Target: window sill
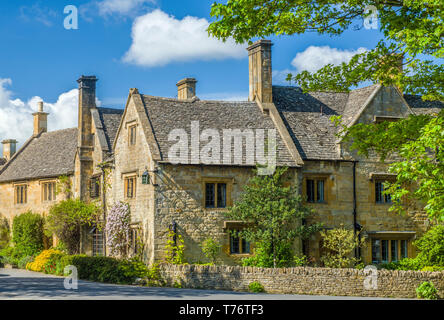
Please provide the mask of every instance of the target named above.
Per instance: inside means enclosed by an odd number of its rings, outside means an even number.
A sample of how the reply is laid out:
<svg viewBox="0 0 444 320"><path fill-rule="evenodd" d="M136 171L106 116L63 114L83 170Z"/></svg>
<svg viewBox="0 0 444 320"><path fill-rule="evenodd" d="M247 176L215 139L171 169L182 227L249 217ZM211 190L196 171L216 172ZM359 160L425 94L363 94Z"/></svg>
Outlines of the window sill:
<svg viewBox="0 0 444 320"><path fill-rule="evenodd" d="M244 253L240 254L236 253L230 253L229 256L232 257L236 257L243 258L250 257L254 254L248 253Z"/></svg>

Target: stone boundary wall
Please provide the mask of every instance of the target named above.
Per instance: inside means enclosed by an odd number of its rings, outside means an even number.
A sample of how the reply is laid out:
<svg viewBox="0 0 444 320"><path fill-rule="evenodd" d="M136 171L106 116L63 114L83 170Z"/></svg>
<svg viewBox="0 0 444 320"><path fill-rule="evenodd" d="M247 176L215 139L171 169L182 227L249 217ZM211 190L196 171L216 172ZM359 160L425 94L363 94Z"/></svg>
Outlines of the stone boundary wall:
<svg viewBox="0 0 444 320"><path fill-rule="evenodd" d="M171 265L167 264L160 264L160 272L164 280L171 286L176 282L181 284L183 288L208 289L240 291L247 291L250 283L256 281L260 282L268 293L319 295L352 296L405 298L416 298L416 289L423 281L431 281L438 291L440 298L444 298L444 271L436 272L406 271L377 270L377 289L366 289L363 282L371 276L371 270L343 269L318 268L306 267L272 269L264 268L232 266Z"/></svg>

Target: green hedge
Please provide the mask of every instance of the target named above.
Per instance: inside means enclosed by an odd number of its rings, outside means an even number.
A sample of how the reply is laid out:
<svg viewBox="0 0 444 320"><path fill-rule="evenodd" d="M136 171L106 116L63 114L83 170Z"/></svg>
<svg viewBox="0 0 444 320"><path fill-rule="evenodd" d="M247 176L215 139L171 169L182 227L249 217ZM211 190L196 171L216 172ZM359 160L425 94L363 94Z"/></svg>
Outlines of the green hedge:
<svg viewBox="0 0 444 320"><path fill-rule="evenodd" d="M15 217L13 221L13 235L12 239L14 244L15 249L20 257L33 256L37 254L42 251L44 247L43 243L44 231L44 220L42 216L31 212L27 212L22 214Z"/></svg>
<svg viewBox="0 0 444 320"><path fill-rule="evenodd" d="M146 278L154 280L157 274L151 270L141 261L136 259L126 260L118 259L111 257L92 256L80 255L65 255L53 255L44 267L45 273L63 275L65 267L71 265L75 266L77 269L79 279L100 282L118 284L133 284L137 278Z"/></svg>

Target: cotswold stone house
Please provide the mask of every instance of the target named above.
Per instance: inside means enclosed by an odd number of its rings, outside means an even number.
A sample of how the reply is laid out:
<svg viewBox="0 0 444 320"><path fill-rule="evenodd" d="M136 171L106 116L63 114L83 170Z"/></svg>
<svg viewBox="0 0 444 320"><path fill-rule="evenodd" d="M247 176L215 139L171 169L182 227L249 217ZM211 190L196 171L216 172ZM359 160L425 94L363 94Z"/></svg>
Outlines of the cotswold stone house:
<svg viewBox="0 0 444 320"><path fill-rule="evenodd" d="M0 211L10 217L29 209L45 214L49 204L60 199L47 199L47 182L56 181L60 175L68 175L72 181L73 196L89 201L100 200L105 212L117 201L129 202L132 218L131 253L142 251L147 263L163 259L169 229L175 230L185 241L185 255L189 262L205 261L200 245L209 236L223 244L220 260L228 265L252 254L253 246L244 240L230 236L229 230L242 228L242 221L227 221L224 214L240 195L256 164L270 163L270 152L276 150L275 166L289 166L289 183L294 184L316 212L312 220L323 222L326 228L345 227L361 231L367 245L358 253L367 264L385 262L416 255L411 242L426 230L428 224L420 208L413 208L406 217L389 212L391 198L382 194L383 182L394 178L374 156L366 160L349 151L348 146L336 137L336 129L330 120L331 115L342 115L346 124L394 121L412 114L438 112L444 103L424 103L420 97L404 95L396 88L377 84L346 93L316 92L304 94L298 87L272 86L271 41L262 40L249 47L249 102L203 101L196 96L196 79L186 78L177 83L177 99L149 96L131 88L124 110L97 108L95 104L96 77L79 78L79 128L46 133L46 125L36 127L32 138L16 154L13 140L5 140L3 165L0 169ZM82 251L91 254L108 254L103 235L95 228L85 230L82 240ZM310 239L294 245L297 249L319 261L323 249L318 234ZM46 116L41 109L34 124L45 123ZM137 240L142 239L143 248Z"/></svg>

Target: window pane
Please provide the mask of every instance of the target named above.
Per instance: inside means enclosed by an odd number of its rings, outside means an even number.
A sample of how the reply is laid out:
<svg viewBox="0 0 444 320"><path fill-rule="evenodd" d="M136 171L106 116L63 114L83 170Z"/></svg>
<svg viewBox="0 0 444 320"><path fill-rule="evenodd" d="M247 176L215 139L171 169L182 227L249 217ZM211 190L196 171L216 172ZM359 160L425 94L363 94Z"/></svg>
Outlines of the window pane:
<svg viewBox="0 0 444 320"><path fill-rule="evenodd" d="M230 236L230 253L235 254L239 254L240 252L239 241L239 237L235 236L232 233Z"/></svg>
<svg viewBox="0 0 444 320"><path fill-rule="evenodd" d="M324 182L323 180L319 180L318 182L317 180L317 202L324 202Z"/></svg>
<svg viewBox="0 0 444 320"><path fill-rule="evenodd" d="M226 206L226 184L217 184L217 207L220 208L225 208Z"/></svg>
<svg viewBox="0 0 444 320"><path fill-rule="evenodd" d="M408 244L407 240L401 240L401 258L407 258L408 256L407 244Z"/></svg>
<svg viewBox="0 0 444 320"><path fill-rule="evenodd" d="M242 239L242 253L250 253L250 243L244 239Z"/></svg>
<svg viewBox="0 0 444 320"><path fill-rule="evenodd" d="M381 260L380 251L380 240L378 239L372 239L372 263L379 264Z"/></svg>
<svg viewBox="0 0 444 320"><path fill-rule="evenodd" d="M205 204L206 208L214 208L215 206L215 184L213 183L208 183L206 184L205 197Z"/></svg>
<svg viewBox="0 0 444 320"><path fill-rule="evenodd" d="M314 202L315 200L315 181L313 180L306 180L307 184L307 201L310 202Z"/></svg>
<svg viewBox="0 0 444 320"><path fill-rule="evenodd" d="M383 203L383 199L382 194L383 187L381 182L376 182L375 185L375 189L376 203Z"/></svg>
<svg viewBox="0 0 444 320"><path fill-rule="evenodd" d="M381 243L381 259L383 263L388 263L388 247L389 243L388 240L382 240Z"/></svg>
<svg viewBox="0 0 444 320"><path fill-rule="evenodd" d="M398 261L398 240L391 240L391 261Z"/></svg>
<svg viewBox="0 0 444 320"><path fill-rule="evenodd" d="M92 244L93 253L92 251L93 256L99 256L103 255L103 233L96 229L93 235L93 246Z"/></svg>

